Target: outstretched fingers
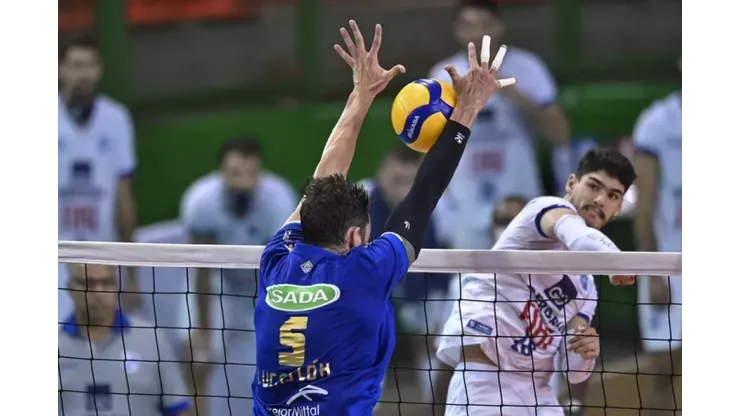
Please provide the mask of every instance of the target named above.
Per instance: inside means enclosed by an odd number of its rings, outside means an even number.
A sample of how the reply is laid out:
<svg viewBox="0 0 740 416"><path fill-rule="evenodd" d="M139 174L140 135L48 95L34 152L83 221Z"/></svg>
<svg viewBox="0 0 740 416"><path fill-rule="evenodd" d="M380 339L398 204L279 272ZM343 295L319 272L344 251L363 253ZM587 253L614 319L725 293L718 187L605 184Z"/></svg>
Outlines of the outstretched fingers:
<svg viewBox="0 0 740 416"><path fill-rule="evenodd" d="M354 68L355 62L355 60L337 44L334 44L334 49L345 62L352 68Z"/></svg>
<svg viewBox="0 0 740 416"><path fill-rule="evenodd" d="M481 67L480 66L477 56L475 44L471 41L468 45L468 52L469 64L470 70Z"/></svg>
<svg viewBox="0 0 740 416"><path fill-rule="evenodd" d="M501 45L498 51L491 64L490 71L495 76L502 64L508 48L506 45ZM516 84L516 78L506 78L504 79L497 80L498 86L500 88L502 88ZM487 65L487 60L484 64L482 61L483 66ZM484 44L486 40L484 36Z"/></svg>
<svg viewBox="0 0 740 416"><path fill-rule="evenodd" d="M501 45L492 63L491 64L491 71L496 72L498 71L501 66L508 49L506 45Z"/></svg>
<svg viewBox="0 0 740 416"><path fill-rule="evenodd" d="M357 56L357 49L347 30L343 26L340 30L340 33L344 41L347 48L347 51L351 57L356 58Z"/></svg>
<svg viewBox="0 0 740 416"><path fill-rule="evenodd" d="M454 67L450 65L448 65L444 67L444 69L449 75L454 84L460 77L458 73Z"/></svg>
<svg viewBox="0 0 740 416"><path fill-rule="evenodd" d="M370 54L377 55L379 51L380 47L382 43L382 28L380 24L376 24L374 37L372 45L371 44Z"/></svg>
<svg viewBox="0 0 740 416"><path fill-rule="evenodd" d="M354 20L350 20L350 27L353 33L354 38L356 46L358 51L364 53L366 52L364 39L362 35L358 25Z"/></svg>
<svg viewBox="0 0 740 416"><path fill-rule="evenodd" d="M386 72L385 76L389 81L398 75L405 73L406 71L405 67L402 65L395 65L395 66L390 69L390 70Z"/></svg>

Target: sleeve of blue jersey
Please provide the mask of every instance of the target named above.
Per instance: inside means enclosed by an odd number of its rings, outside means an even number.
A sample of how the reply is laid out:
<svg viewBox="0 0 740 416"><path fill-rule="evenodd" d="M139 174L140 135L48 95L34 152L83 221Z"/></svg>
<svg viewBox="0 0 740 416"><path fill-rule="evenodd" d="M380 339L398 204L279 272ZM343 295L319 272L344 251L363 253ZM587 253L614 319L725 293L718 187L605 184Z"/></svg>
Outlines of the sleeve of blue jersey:
<svg viewBox="0 0 740 416"><path fill-rule="evenodd" d="M358 252L362 255L362 260L373 275L374 279L370 280L375 288L379 288L386 297L390 296L396 286L409 269L409 261L407 251L401 237L394 233L386 232Z"/></svg>
<svg viewBox="0 0 740 416"><path fill-rule="evenodd" d="M302 226L301 226L300 222L291 222L286 224L273 235L268 242L262 254L261 259L263 263L267 263L276 255L280 255L287 254L292 246L292 245L303 240Z"/></svg>

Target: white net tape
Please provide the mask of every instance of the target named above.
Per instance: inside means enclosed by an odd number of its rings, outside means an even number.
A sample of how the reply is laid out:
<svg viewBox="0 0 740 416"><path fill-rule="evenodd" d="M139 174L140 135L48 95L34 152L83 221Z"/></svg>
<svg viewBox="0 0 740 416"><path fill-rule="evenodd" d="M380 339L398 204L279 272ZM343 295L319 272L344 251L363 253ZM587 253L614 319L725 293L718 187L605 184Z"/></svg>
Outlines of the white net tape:
<svg viewBox="0 0 740 416"><path fill-rule="evenodd" d="M609 253L555 251L508 251L424 249L411 268L411 272L440 273L518 273L541 274L560 273L571 274L673 276L681 275L682 267L681 253L656 253L634 252ZM69 263L102 264L120 266L173 267L194 267L231 269L258 268L263 246L246 246L128 243L104 243L59 241L58 246L58 262Z"/></svg>

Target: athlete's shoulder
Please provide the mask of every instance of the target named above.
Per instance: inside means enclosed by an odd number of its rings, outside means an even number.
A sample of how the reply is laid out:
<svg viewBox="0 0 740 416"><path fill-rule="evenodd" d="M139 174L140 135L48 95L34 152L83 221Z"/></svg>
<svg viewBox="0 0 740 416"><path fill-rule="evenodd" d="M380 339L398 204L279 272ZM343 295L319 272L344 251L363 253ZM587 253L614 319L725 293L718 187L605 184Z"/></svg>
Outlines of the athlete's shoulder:
<svg viewBox="0 0 740 416"><path fill-rule="evenodd" d="M199 204L208 202L213 200L223 188L223 179L219 174L214 172L199 178L190 185L186 190L182 199L191 203Z"/></svg>
<svg viewBox="0 0 740 416"><path fill-rule="evenodd" d="M545 68L547 67L543 60L535 53L519 47L512 46L508 46L505 63L502 65L508 65L512 67L523 67L525 68L535 66Z"/></svg>
<svg viewBox="0 0 740 416"><path fill-rule="evenodd" d="M220 175L216 173L212 173L198 179L189 186L183 195L180 206L180 211L181 219L187 224L201 222L218 208L218 204L222 201L220 194L223 188L223 180Z"/></svg>
<svg viewBox="0 0 740 416"><path fill-rule="evenodd" d="M264 188L266 191L279 190L283 191L286 190L292 190L293 189L289 181L281 176L271 171L266 171L262 172L260 180L260 186Z"/></svg>
<svg viewBox="0 0 740 416"><path fill-rule="evenodd" d="M108 96L101 93L96 99L96 106L98 106L98 110L102 111L106 117L111 117L116 118L122 121L128 122L130 119L130 112L123 104Z"/></svg>
<svg viewBox="0 0 740 416"><path fill-rule="evenodd" d="M642 125L650 125L661 124L672 121L675 117L681 113L681 96L680 92L675 92L663 98L656 100L649 106L642 111L638 119L637 124L638 128Z"/></svg>
<svg viewBox="0 0 740 416"><path fill-rule="evenodd" d="M552 241L543 231L541 227L541 221L544 215L551 210L559 208L575 210L575 207L569 202L563 198L550 196L545 196L532 199L511 222L501 236L496 242L493 248L494 250L547 249L553 248L542 246L543 241L549 243Z"/></svg>
<svg viewBox="0 0 740 416"><path fill-rule="evenodd" d="M665 142L681 137L681 96L680 92L676 92L653 102L650 106L643 110L637 120L634 130L633 137L636 147L645 151L656 153Z"/></svg>
<svg viewBox="0 0 740 416"><path fill-rule="evenodd" d="M527 203L522 211L528 213L533 213L537 214L544 209L563 208L569 209L576 210L573 204L561 197L551 196L542 196L534 198Z"/></svg>

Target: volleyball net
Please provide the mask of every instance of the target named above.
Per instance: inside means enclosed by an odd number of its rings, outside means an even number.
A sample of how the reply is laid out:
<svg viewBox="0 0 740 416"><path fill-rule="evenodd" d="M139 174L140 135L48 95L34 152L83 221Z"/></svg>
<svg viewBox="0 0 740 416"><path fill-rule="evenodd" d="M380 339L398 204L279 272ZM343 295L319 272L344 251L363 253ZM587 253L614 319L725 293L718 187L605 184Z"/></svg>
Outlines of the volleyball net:
<svg viewBox="0 0 740 416"><path fill-rule="evenodd" d="M96 414L147 415L160 405L171 409L197 398L196 414L221 415L251 415L251 385L256 368L253 317L261 246L210 246L175 244L58 242L60 269L59 414ZM514 404L499 401L490 403L490 414L517 414L517 407L528 407L543 415L553 407L563 407L566 414L605 414L663 409L666 414L677 414L681 407L681 253L602 253L452 250L423 250L392 299L396 310L398 337L394 357L385 379L382 397L374 415L442 415L453 370L437 360L435 352L451 307L460 301L460 278L468 273L521 274L532 280L544 275L570 276L593 275L598 288L598 305L593 323L600 335L601 355L587 383L569 384L562 369L556 368L549 377L548 388L556 390L559 403L545 403L536 397L541 378L532 371L531 398ZM87 312L91 321L113 303L124 302L128 295L131 307L114 323L114 334L122 340L94 343L79 333L94 326L71 318L75 309ZM531 299L471 299L477 302L531 302L554 305L569 301L572 294L561 288L540 298L533 293ZM607 275L642 275L635 287L612 287ZM652 279L660 279L668 289L666 300L656 301ZM192 337L196 332L207 335L211 347L203 349ZM122 277L106 288L106 269ZM302 414L321 414L309 399ZM195 386L196 374L207 374L207 384ZM127 273L133 273L138 284L134 291L128 284ZM553 321L545 308L539 308L539 319ZM309 380L323 370L317 367L302 376ZM204 314L200 305L208 305L210 313ZM103 293L113 293L113 298L97 297ZM207 280L206 291L198 283ZM537 325L531 316L528 325Z"/></svg>

